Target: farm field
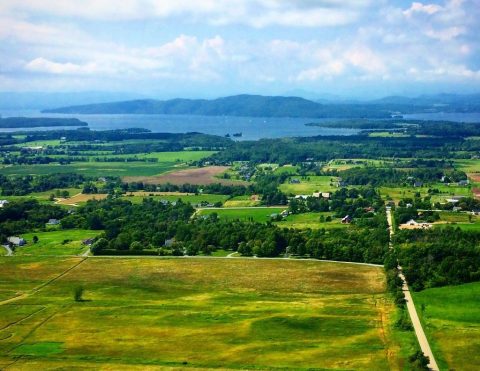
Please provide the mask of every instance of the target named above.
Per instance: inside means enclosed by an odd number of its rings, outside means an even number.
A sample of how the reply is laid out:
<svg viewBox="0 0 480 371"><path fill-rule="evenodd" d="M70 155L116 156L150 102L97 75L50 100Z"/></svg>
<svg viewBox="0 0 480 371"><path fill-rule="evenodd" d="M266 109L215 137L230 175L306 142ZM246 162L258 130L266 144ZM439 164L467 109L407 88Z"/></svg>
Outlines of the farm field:
<svg viewBox="0 0 480 371"><path fill-rule="evenodd" d="M144 198L152 198L157 201L160 200L165 200L170 202L174 202L180 200L187 203L196 204L203 202L211 203L214 204L218 202L223 203L230 197L226 195L208 194L185 194L172 192L168 193L156 192L132 192L127 194L123 198L134 203L141 203Z"/></svg>
<svg viewBox="0 0 480 371"><path fill-rule="evenodd" d="M403 186L395 187L389 187L383 186L378 188L381 196L385 199L391 199L395 201L398 201L404 198L414 198L416 193L420 193L421 198L428 196L428 189L438 189L441 193L433 194L431 196L432 202L445 202L445 200L453 196L460 196L471 197L472 193L469 187L451 186L439 183L440 184L434 184L430 186L418 187L401 187Z"/></svg>
<svg viewBox="0 0 480 371"><path fill-rule="evenodd" d="M90 200L101 200L105 199L109 195L105 194L84 194L80 193L65 199L61 199L55 203L59 205L78 205L86 202Z"/></svg>
<svg viewBox="0 0 480 371"><path fill-rule="evenodd" d="M344 228L348 227L348 224L342 224L340 219L334 217L331 222L319 221L322 215L325 219L333 214L329 212L309 212L311 213L295 214L290 215L281 222L274 223L279 227L303 229L308 228L314 229L318 229L322 228L329 229Z"/></svg>
<svg viewBox="0 0 480 371"><path fill-rule="evenodd" d="M293 176L283 184L279 186L280 191L287 194L311 194L316 191L325 192L330 192L334 191L338 189L335 183L337 179L336 177L328 176L309 176L305 178L299 176L297 177ZM301 183L295 184L289 182L293 179L298 179Z"/></svg>
<svg viewBox="0 0 480 371"><path fill-rule="evenodd" d="M55 164L37 165L20 165L6 166L1 169L3 175L40 175L60 173L75 173L93 177L110 176L152 176L161 174L175 169L187 167L186 162L198 160L209 156L215 152L212 151L182 151L178 152L155 152L147 154L131 155L114 155L106 154L105 157L117 157L120 159L124 157L153 158L158 158L158 162L97 162L93 161L83 162L76 162L66 165ZM102 155L91 157L102 157Z"/></svg>
<svg viewBox="0 0 480 371"><path fill-rule="evenodd" d="M46 369L57 368L70 369L90 367L109 369L158 368L234 368L238 369L289 368L294 369L329 368L375 370L402 369L403 362L391 325L396 310L385 292L383 268L322 262L243 259L144 259L78 258L39 260L18 257L13 259L0 258L0 290L3 299L28 292L17 300L0 306L0 369L15 362L15 369ZM73 289L80 286L84 288L83 301L73 300ZM50 283L35 291L27 291L53 279Z"/></svg>
<svg viewBox="0 0 480 371"><path fill-rule="evenodd" d="M447 370L477 370L480 363L480 282L460 285L428 289L414 293L414 301L425 328L427 335L440 368Z"/></svg>
<svg viewBox="0 0 480 371"><path fill-rule="evenodd" d="M159 176L125 176L121 179L126 183L137 182L142 182L146 184L165 184L167 183L179 185L186 184L194 184L203 185L220 183L225 185L246 184L249 183L238 181L216 178L216 176L223 173L229 169L227 166L211 166L207 167L173 171Z"/></svg>
<svg viewBox="0 0 480 371"><path fill-rule="evenodd" d="M287 209L287 206L283 207L256 207L233 209L235 208L209 209L202 209L198 211L197 215L201 216L204 215L209 215L215 213L217 214L219 218L229 220L234 220L262 222L266 222L271 220L271 214L278 214Z"/></svg>
<svg viewBox="0 0 480 371"><path fill-rule="evenodd" d="M74 230L55 230L44 232L34 232L21 235L27 242L27 246L19 247L15 250L15 255L21 256L22 255L78 255L85 251L88 248L82 244L82 240L98 236L103 231L83 230L76 229ZM33 236L37 236L39 240L35 245L32 241Z"/></svg>
<svg viewBox="0 0 480 371"><path fill-rule="evenodd" d="M225 202L224 207L252 207L259 206L260 204L259 196L258 195L250 196L246 195L248 196L237 196L232 198Z"/></svg>

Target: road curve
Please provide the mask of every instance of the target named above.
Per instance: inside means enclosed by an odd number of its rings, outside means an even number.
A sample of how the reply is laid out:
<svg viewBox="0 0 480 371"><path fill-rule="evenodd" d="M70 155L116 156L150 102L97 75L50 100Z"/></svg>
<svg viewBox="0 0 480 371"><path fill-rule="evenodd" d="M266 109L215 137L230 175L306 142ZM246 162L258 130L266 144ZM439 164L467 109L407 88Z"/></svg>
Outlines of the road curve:
<svg viewBox="0 0 480 371"><path fill-rule="evenodd" d="M398 265L399 275L403 283L402 288L405 296L407 309L420 347L424 355L429 358L429 362L428 366L431 370L435 371L439 371L439 368L437 364L427 338L424 331L417 313L412 296L409 289L406 279L402 271L402 267ZM390 248L394 248L392 244L391 239L394 233L393 224L393 220L390 207L386 208L387 219L389 227L390 239Z"/></svg>

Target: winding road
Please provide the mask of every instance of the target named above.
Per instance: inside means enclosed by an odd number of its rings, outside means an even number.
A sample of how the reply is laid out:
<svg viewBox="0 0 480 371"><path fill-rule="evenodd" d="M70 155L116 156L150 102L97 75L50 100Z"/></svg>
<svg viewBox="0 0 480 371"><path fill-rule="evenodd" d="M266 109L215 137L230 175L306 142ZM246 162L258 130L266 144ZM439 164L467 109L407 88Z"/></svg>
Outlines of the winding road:
<svg viewBox="0 0 480 371"><path fill-rule="evenodd" d="M431 370L435 371L439 371L439 368L437 364L427 338L424 331L417 313L412 296L409 289L406 279L403 273L400 265L398 265L399 275L403 282L402 289L404 293L407 307L412 323L418 342L422 351L425 356L429 358L429 362L428 366ZM393 249L392 238L394 233L393 224L393 220L390 207L387 207L386 210L388 225L389 226L390 240L389 246Z"/></svg>

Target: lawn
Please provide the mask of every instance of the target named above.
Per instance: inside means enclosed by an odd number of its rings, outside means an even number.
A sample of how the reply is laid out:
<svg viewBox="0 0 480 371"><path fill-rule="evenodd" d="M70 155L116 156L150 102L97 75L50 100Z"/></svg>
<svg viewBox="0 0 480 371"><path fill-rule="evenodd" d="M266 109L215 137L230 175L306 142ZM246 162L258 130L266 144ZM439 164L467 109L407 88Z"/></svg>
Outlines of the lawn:
<svg viewBox="0 0 480 371"><path fill-rule="evenodd" d="M76 162L66 165L55 164L39 165L15 165L2 168L2 175L39 175L61 173L75 173L93 177L116 176L152 176L161 174L169 171L183 169L187 167L184 163L206 157L214 153L210 151L182 151L178 152L158 152L147 154L142 154L136 155L139 159L144 157L158 158L158 163L142 162L96 162L92 161L86 162ZM134 157L135 155L106 155L109 157Z"/></svg>
<svg viewBox="0 0 480 371"><path fill-rule="evenodd" d="M290 215L280 222L276 223L278 227L287 228L307 229L305 228L317 229L321 228L330 229L343 228L348 227L348 224L342 224L340 219L334 218L329 222L320 222L321 215L325 218L332 216L331 212L313 212L311 213L306 213L300 214Z"/></svg>
<svg viewBox="0 0 480 371"><path fill-rule="evenodd" d="M279 188L283 193L299 195L300 194L311 194L316 191L325 192L331 192L337 190L336 182L337 178L329 176L319 176L297 177L294 176L288 179L285 183L280 185ZM301 182L297 184L290 183L291 179L296 179Z"/></svg>
<svg viewBox="0 0 480 371"><path fill-rule="evenodd" d="M0 263L0 289L21 293L57 276L75 264L80 264L34 293L7 305L0 305L0 369L15 362L16 369L104 369L181 368L203 369L208 368L231 369L348 369L379 370L402 369L400 350L390 329L395 310L385 293L383 268L322 262L249 259L182 259L134 258L120 259L102 258L74 259L36 262L27 258L2 259ZM84 288L83 301L74 301L72 291L78 285Z"/></svg>
<svg viewBox="0 0 480 371"><path fill-rule="evenodd" d="M95 237L101 233L101 231L83 230L52 230L52 231L23 234L22 237L27 241L27 245L16 249L15 255L78 255L85 251L88 248L82 244L82 240ZM35 244L31 241L35 235L39 238L38 242Z"/></svg>
<svg viewBox="0 0 480 371"><path fill-rule="evenodd" d="M174 194L166 194L158 195L154 193L142 192L134 192L132 197L128 194L123 197L127 200L133 203L142 203L144 198L152 198L158 201L161 200L165 200L171 202L175 202L180 199L184 202L194 205L204 202L210 203L214 204L218 202L223 203L230 197L226 195L208 194L180 194L182 193Z"/></svg>
<svg viewBox="0 0 480 371"><path fill-rule="evenodd" d="M259 196L258 195L254 196L244 195L246 196L237 196L232 198L225 202L224 207L252 207L259 206L260 204Z"/></svg>
<svg viewBox="0 0 480 371"><path fill-rule="evenodd" d="M480 363L480 282L455 286L450 286L439 288L428 289L414 294L414 299L418 312L421 317L439 367L446 370L477 370Z"/></svg>
<svg viewBox="0 0 480 371"><path fill-rule="evenodd" d="M440 193L432 194L432 202L445 202L445 200L453 196L462 196L471 197L472 193L469 187L451 186L441 183L435 183L431 185L420 187L405 187L401 186L397 187L389 187L383 186L379 188L380 195L385 199L389 198L396 201L406 198L414 198L416 193L420 193L421 197L427 197L429 189L438 189Z"/></svg>
<svg viewBox="0 0 480 371"><path fill-rule="evenodd" d="M271 220L271 214L278 214L287 209L286 205L285 207L255 207L236 209L229 208L219 209L203 209L199 211L197 215L209 215L213 213L217 214L219 218L229 220L236 220L262 222L266 222Z"/></svg>

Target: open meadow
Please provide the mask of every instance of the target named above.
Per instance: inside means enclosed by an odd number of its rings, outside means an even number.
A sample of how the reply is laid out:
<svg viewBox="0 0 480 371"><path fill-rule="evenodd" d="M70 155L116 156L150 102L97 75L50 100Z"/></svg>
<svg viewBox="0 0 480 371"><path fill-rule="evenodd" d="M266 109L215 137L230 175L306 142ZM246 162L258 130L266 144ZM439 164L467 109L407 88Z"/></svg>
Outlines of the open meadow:
<svg viewBox="0 0 480 371"><path fill-rule="evenodd" d="M216 213L220 219L231 220L252 221L259 222L263 223L271 220L271 215L278 214L287 209L286 205L285 207L256 207L234 208L226 208L218 209L220 208L208 209L200 209L197 214L198 216L210 215Z"/></svg>
<svg viewBox="0 0 480 371"><path fill-rule="evenodd" d="M337 190L337 178L330 176L321 176L295 177L295 176L290 178L283 184L279 186L279 190L287 194L311 194L314 192L331 192ZM296 181L299 183L292 183Z"/></svg>
<svg viewBox="0 0 480 371"><path fill-rule="evenodd" d="M289 215L282 221L274 223L279 227L284 228L290 228L303 229L307 228L316 229L324 228L326 229L347 228L350 224L342 224L341 219L337 218L333 218L331 212L308 212L310 213L295 214ZM328 217L332 218L331 222L324 220Z"/></svg>
<svg viewBox="0 0 480 371"><path fill-rule="evenodd" d="M0 369L79 369L90 368L115 369L156 368L313 369L328 369L399 370L404 366L396 336L392 332L395 308L385 292L385 281L382 268L378 267L310 261L243 259L184 259L46 258L17 257L0 259L0 308ZM75 301L73 293L80 286L84 291Z"/></svg>
<svg viewBox="0 0 480 371"><path fill-rule="evenodd" d="M480 363L480 283L476 282L462 285L428 289L414 293L414 301L439 365L441 369L450 370L477 370Z"/></svg>

